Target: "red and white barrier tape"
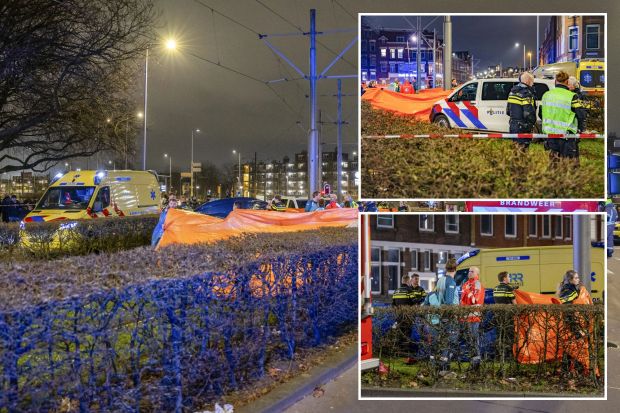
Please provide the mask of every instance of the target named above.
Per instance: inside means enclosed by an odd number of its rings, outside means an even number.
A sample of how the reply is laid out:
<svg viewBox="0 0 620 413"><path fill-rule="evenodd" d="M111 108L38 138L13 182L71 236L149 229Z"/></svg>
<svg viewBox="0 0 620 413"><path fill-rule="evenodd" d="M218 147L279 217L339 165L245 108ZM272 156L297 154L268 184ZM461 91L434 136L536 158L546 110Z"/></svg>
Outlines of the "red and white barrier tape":
<svg viewBox="0 0 620 413"><path fill-rule="evenodd" d="M477 139L485 138L506 139L522 138L529 139L603 139L605 135L597 134L520 134L498 133L494 133L490 134L413 134L391 135L377 135L363 136L363 138L370 139L397 139L426 138L454 138Z"/></svg>

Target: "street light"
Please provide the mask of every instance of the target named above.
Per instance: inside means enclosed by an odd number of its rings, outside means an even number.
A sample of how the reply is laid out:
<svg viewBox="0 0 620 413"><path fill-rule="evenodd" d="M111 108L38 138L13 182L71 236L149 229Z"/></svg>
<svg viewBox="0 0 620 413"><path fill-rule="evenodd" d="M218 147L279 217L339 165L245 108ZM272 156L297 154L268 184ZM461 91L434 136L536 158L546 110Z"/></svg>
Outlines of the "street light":
<svg viewBox="0 0 620 413"><path fill-rule="evenodd" d="M523 71L525 71L526 59L525 60L526 53L525 48L526 50L525 44L523 44ZM520 43L515 43L515 47L519 47Z"/></svg>
<svg viewBox="0 0 620 413"><path fill-rule="evenodd" d="M144 108L143 117L144 121L143 128L143 170L146 170L146 158L147 128L148 87L148 73L149 51L150 44L146 49L145 58L145 67L144 90ZM176 49L177 42L171 38L166 41L166 48L171 51Z"/></svg>
<svg viewBox="0 0 620 413"><path fill-rule="evenodd" d="M244 195L241 193L243 189L243 187L241 179L241 153L236 151L237 150L233 150L232 153L234 154L238 154L238 180L239 190L240 196Z"/></svg>
<svg viewBox="0 0 620 413"><path fill-rule="evenodd" d="M172 163L172 157L170 156L166 153L165 155L164 153L164 157L169 159L169 177L168 175L169 181L169 188L167 188L168 192L170 193L172 186L172 179L171 175Z"/></svg>
<svg viewBox="0 0 620 413"><path fill-rule="evenodd" d="M194 160L194 134L196 133L200 133L200 129L193 129L191 133L191 163L190 167L191 175L190 185L191 183L190 193L190 197L194 197L194 166L193 168Z"/></svg>
<svg viewBox="0 0 620 413"><path fill-rule="evenodd" d="M109 160L108 163L109 165L113 165L113 170L116 170L115 163L115 161Z"/></svg>
<svg viewBox="0 0 620 413"><path fill-rule="evenodd" d="M529 52L527 54L529 58L529 70L533 69L532 68L532 54L533 53Z"/></svg>

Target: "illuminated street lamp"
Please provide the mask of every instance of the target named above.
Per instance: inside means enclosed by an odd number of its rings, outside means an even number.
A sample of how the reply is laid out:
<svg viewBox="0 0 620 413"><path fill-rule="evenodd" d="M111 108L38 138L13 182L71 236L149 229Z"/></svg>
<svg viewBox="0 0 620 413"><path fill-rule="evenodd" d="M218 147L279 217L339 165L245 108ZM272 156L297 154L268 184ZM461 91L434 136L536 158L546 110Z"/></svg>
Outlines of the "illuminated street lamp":
<svg viewBox="0 0 620 413"><path fill-rule="evenodd" d="M524 43L523 45L523 70L525 70L526 61L525 56L526 56L526 52L525 50L526 48ZM520 43L515 43L515 46L516 48L519 47Z"/></svg>
<svg viewBox="0 0 620 413"><path fill-rule="evenodd" d="M191 175L190 185L191 184L190 192L190 196L193 197L194 195L194 142L194 134L196 133L200 133L200 129L196 129L191 131L191 163L190 167Z"/></svg>
<svg viewBox="0 0 620 413"><path fill-rule="evenodd" d="M145 69L144 92L144 105L143 120L144 118L143 127L143 170L146 170L146 158L147 128L147 118L148 96L148 72L149 52L149 48L147 46L145 56ZM169 38L165 43L166 49L170 51L176 50L177 44L174 39Z"/></svg>
<svg viewBox="0 0 620 413"><path fill-rule="evenodd" d="M171 175L172 163L172 157L166 153L165 152L164 157L169 159L169 176L168 174L169 182L169 186L167 189L169 193L172 187L171 183L172 183Z"/></svg>

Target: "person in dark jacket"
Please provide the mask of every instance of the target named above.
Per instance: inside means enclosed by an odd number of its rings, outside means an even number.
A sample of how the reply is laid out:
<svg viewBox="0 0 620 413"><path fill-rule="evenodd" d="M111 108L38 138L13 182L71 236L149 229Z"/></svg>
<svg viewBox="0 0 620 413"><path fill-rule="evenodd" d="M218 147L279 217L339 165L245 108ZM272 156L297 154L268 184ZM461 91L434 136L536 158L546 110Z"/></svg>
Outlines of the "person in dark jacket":
<svg viewBox="0 0 620 413"><path fill-rule="evenodd" d="M509 124L509 133L513 134L524 133L532 133L536 122L536 95L534 87L534 78L532 74L525 72L520 75L518 83L510 91L507 102L506 114L510 117ZM523 150L527 150L532 139L526 138L513 138L514 142Z"/></svg>
<svg viewBox="0 0 620 413"><path fill-rule="evenodd" d="M394 291L392 298L392 306L413 305L412 296L412 289L410 285L410 275L404 275L401 280L401 286Z"/></svg>
<svg viewBox="0 0 620 413"><path fill-rule="evenodd" d="M411 303L414 305L420 305L424 303L427 294L425 290L419 284L420 278L420 274L414 273L410 279L410 286L411 290L410 294L411 298Z"/></svg>
<svg viewBox="0 0 620 413"><path fill-rule="evenodd" d="M495 287L493 291L493 296L495 304L516 304L516 297L514 292L514 288L509 284L508 272L504 271L498 274L498 281L501 283Z"/></svg>
<svg viewBox="0 0 620 413"><path fill-rule="evenodd" d="M559 287L559 299L562 304L572 304L576 298L577 299L579 295L579 291L581 286L579 274L573 270L568 270L565 274L562 282Z"/></svg>
<svg viewBox="0 0 620 413"><path fill-rule="evenodd" d="M7 224L10 220L9 219L11 211L11 207L12 203L11 201L11 197L7 195L8 196L5 196L1 203L1 208L2 222L6 222Z"/></svg>

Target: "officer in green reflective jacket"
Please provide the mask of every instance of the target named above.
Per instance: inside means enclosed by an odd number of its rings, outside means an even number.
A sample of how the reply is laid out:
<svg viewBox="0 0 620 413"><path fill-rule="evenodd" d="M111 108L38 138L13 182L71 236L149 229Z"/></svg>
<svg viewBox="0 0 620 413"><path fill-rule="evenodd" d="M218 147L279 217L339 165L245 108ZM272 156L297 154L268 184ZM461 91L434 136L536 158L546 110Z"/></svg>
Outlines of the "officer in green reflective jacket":
<svg viewBox="0 0 620 413"><path fill-rule="evenodd" d="M546 134L575 134L583 132L585 129L586 111L583 104L576 94L569 90L568 81L570 76L565 72L561 71L556 74L555 81L555 88L547 92L543 95L539 110L539 115L542 120L542 132ZM550 157L552 161L561 158L571 158L578 159L579 155L578 146L578 139L570 138L550 138L546 140L546 148L550 150Z"/></svg>

